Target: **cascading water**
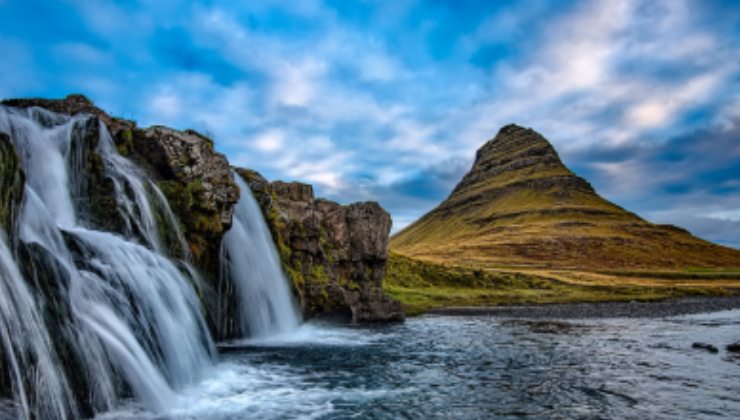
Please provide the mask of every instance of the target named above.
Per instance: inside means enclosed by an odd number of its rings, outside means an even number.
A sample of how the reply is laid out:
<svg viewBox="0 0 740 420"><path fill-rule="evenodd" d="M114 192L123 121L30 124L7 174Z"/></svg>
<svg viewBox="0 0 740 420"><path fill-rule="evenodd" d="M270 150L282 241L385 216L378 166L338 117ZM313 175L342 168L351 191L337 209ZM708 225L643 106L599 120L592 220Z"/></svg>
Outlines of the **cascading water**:
<svg viewBox="0 0 740 420"><path fill-rule="evenodd" d="M240 303L238 308L241 331L245 337L261 337L289 332L300 324L300 315L288 285L288 280L282 270L276 247L259 206L252 194L250 188L236 173L236 181L241 191L240 199L236 206L232 228L225 236L222 248L222 261L225 266L223 272L235 284Z"/></svg>
<svg viewBox="0 0 740 420"><path fill-rule="evenodd" d="M7 246L4 232L0 232L0 337L12 385L18 413L27 418L33 414L40 418L66 418L69 412L74 412L71 393L65 378L58 370L58 361L50 340L48 331L38 308L35 297L28 288Z"/></svg>
<svg viewBox="0 0 740 420"><path fill-rule="evenodd" d="M28 257L25 282L4 242L0 246L0 268L3 274L0 301L0 334L3 354L11 366L10 378L19 415L46 418L78 415L71 403L70 387L78 400L86 401L88 414L112 409L118 399L131 393L149 409L156 412L165 412L173 401L173 391L195 380L213 363L214 348L200 310L200 305L190 280L163 254L153 207L165 208L165 221L175 224L166 201L153 184L145 180L136 166L118 154L104 125L99 124L96 150L103 162L106 175L113 183L118 211L125 223L124 237L95 229L77 212L75 194L84 190L85 166L73 143L90 135L90 120L87 116L67 117L38 108L23 110L0 106L0 131L8 133L19 154L27 179L22 213L18 222L19 253ZM35 394L44 393L32 402L25 387L29 380L23 370L35 368ZM36 285L36 297L26 286Z"/></svg>

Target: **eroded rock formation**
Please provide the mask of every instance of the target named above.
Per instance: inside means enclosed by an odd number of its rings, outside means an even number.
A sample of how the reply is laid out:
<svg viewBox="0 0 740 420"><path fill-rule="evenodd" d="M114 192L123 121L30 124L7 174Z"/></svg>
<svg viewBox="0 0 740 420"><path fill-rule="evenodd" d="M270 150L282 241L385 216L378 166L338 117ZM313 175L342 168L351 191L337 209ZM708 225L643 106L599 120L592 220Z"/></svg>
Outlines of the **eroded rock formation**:
<svg viewBox="0 0 740 420"><path fill-rule="evenodd" d="M231 224L234 204L238 201L239 191L234 181L228 162L223 154L216 152L210 139L192 130L180 131L164 127L138 128L135 122L110 116L82 95L70 95L60 100L37 98L4 100L3 105L21 108L38 107L66 115L86 114L95 117L87 122L86 138L75 139L73 145L79 149L80 163L87 166L90 177L84 184L89 191L80 192L80 196L93 197L88 204L82 203L91 222L112 231L121 231L121 223L115 213L115 204L110 183L105 177L99 155L94 152L98 142L97 120L102 121L109 130L120 153L130 158L144 168L164 193L183 227L194 262L206 276L214 280L218 277L218 255L221 238ZM170 236L170 232L161 232L165 240ZM179 244L171 243L167 247L177 248Z"/></svg>
<svg viewBox="0 0 740 420"><path fill-rule="evenodd" d="M401 304L383 293L382 286L386 268L391 216L375 202L356 203L344 206L331 201L315 198L311 185L295 182L269 182L254 170L237 169L238 174L249 184L266 217L278 247L284 268L291 279L305 317L333 315L349 319L355 322L382 322L403 320L404 316Z"/></svg>
<svg viewBox="0 0 740 420"><path fill-rule="evenodd" d="M159 126L145 129L134 129L129 137L118 139L119 148L149 169L161 190L166 195L172 209L177 215L183 226L192 256L201 268L213 278L217 277L218 269L218 257L221 238L231 225L234 207L239 197L239 190L234 181L228 162L223 154L216 152L210 139L192 130L181 131Z"/></svg>

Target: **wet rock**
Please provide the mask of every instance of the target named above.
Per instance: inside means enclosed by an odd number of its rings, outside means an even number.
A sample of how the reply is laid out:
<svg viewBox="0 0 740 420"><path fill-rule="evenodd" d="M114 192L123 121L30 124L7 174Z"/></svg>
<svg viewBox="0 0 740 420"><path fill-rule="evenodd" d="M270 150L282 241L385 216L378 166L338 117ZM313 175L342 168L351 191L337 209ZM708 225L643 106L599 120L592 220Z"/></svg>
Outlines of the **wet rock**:
<svg viewBox="0 0 740 420"><path fill-rule="evenodd" d="M129 130L135 127L135 122L120 118L112 117L96 106L89 99L82 95L78 94L72 94L62 99L29 98L11 99L0 102L4 105L20 108L40 107L57 113L71 116L81 114L85 114L97 117L106 124L114 138L123 131Z"/></svg>
<svg viewBox="0 0 740 420"><path fill-rule="evenodd" d="M729 352L738 353L740 354L740 342L736 342L738 343L733 343L726 346L726 350Z"/></svg>
<svg viewBox="0 0 740 420"><path fill-rule="evenodd" d="M227 160L224 155L215 151L212 140L192 130L181 131L159 126L135 131L129 149L141 159L145 160L157 183L167 197L173 210L177 215L184 227L190 250L196 262L215 278L217 271L218 248L223 235L231 225L234 207L239 197L239 189L235 183Z"/></svg>
<svg viewBox="0 0 740 420"><path fill-rule="evenodd" d="M4 133L0 133L0 227L10 234L16 216L20 209L20 204L22 201L25 176L21 168L19 159L8 135Z"/></svg>
<svg viewBox="0 0 740 420"><path fill-rule="evenodd" d="M718 348L715 346L711 344L699 342L695 342L692 344L692 348L697 349L705 350L712 353L718 353Z"/></svg>
<svg viewBox="0 0 740 420"><path fill-rule="evenodd" d="M107 231L122 232L126 230L126 223L118 210L114 184L112 180L106 173L105 166L101 157L97 150L100 136L100 121L97 117L77 122L73 129L69 155L71 160L70 164L76 167L84 168L84 171L71 171L71 192L76 211L81 222L88 226L94 226ZM137 235L141 232L128 232Z"/></svg>
<svg viewBox="0 0 740 420"><path fill-rule="evenodd" d="M314 198L313 189L310 185L296 182L269 182L254 170L237 169L238 173L250 186L265 215L277 245L284 268L293 283L294 291L298 297L305 318L319 316L344 318L354 322L387 322L404 320L404 314L400 303L386 295L382 288L386 269L391 218L387 212L375 202L356 203L344 206L328 200Z"/></svg>
<svg viewBox="0 0 740 420"><path fill-rule="evenodd" d="M102 164L95 148L97 144L97 120L103 121L110 132L119 152L144 168L166 196L172 209L182 225L194 261L202 273L213 282L217 279L219 246L224 233L230 227L235 204L238 200L239 192L225 156L215 151L213 143L210 139L192 130L180 131L164 127L138 128L135 122L110 116L82 95L70 95L62 99L47 99L37 98L4 100L1 104L21 108L38 107L66 115L89 115L95 117L86 123L89 127L81 132L86 134L73 142L90 176L89 182L78 183L88 189L80 192L76 196L93 198L89 200L78 200L78 208L92 224L111 231L120 232L123 225L115 214L115 202L109 192L113 189L103 174ZM169 248L178 248L180 244L164 244ZM162 237L169 236L163 232Z"/></svg>

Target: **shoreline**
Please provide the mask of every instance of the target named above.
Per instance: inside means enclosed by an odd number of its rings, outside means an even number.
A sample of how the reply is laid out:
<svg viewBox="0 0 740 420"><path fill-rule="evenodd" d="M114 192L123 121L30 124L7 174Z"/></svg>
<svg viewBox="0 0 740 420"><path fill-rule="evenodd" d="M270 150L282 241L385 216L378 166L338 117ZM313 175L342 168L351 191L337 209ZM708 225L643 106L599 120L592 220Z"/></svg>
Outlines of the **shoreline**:
<svg viewBox="0 0 740 420"><path fill-rule="evenodd" d="M740 295L720 296L711 297L707 296L670 299L649 302L641 301L611 302L570 303L533 304L490 306L465 306L433 308L420 315L465 316L485 315L487 316L542 319L549 318L574 319L587 318L652 318L715 312L734 309L740 309Z"/></svg>

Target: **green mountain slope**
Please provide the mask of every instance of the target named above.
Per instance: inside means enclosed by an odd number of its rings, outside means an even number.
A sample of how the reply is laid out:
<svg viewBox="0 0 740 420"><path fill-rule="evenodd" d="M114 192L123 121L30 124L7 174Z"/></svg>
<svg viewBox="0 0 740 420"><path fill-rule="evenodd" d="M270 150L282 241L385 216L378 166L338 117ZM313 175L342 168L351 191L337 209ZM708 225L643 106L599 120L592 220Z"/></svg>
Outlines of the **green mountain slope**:
<svg viewBox="0 0 740 420"><path fill-rule="evenodd" d="M439 263L485 268L500 267L586 269L683 269L693 267L740 267L740 251L710 243L674 226L653 224L600 197L588 182L565 167L552 145L534 130L509 124L478 150L474 165L444 202L391 239L391 251L404 256Z"/></svg>

